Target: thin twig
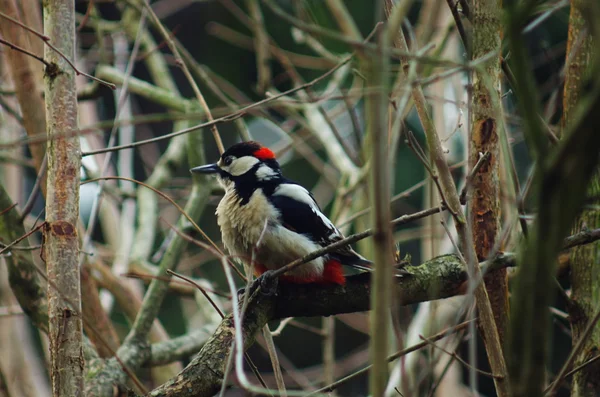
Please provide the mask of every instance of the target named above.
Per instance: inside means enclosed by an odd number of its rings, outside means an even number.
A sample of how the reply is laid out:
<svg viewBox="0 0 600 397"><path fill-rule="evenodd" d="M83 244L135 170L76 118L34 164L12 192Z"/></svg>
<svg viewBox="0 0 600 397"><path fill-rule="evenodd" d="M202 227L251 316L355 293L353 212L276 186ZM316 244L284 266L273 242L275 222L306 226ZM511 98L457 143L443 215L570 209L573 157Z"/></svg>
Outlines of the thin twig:
<svg viewBox="0 0 600 397"><path fill-rule="evenodd" d="M6 245L1 249L0 250L0 255L4 254L5 252L9 250L15 245L22 241L37 231L41 228L47 224L44 222L39 225L12 242Z"/></svg>
<svg viewBox="0 0 600 397"><path fill-rule="evenodd" d="M243 116L248 110L259 107L265 104L281 98L298 91L303 90L316 84L331 75L338 69L350 61L352 57L347 57L334 67L322 75L307 83L262 100L243 107L235 112L217 119L178 131L154 138L140 141L126 145L114 146L110 148L96 150L82 153L82 157L113 151L131 148L160 141L215 125L221 123L231 121ZM0 148L4 148L1 144Z"/></svg>
<svg viewBox="0 0 600 397"><path fill-rule="evenodd" d="M158 28L167 44L174 56L177 64L180 67L193 90L197 99L205 113L209 121L214 121L214 120L209 107L205 100L205 99L189 70L182 58L173 40L172 35L170 35L150 5L147 0L143 1L145 11L147 11L156 27ZM212 124L210 128L220 154L224 153L224 146L218 130L216 124Z"/></svg>
<svg viewBox="0 0 600 397"><path fill-rule="evenodd" d="M44 176L46 172L47 168L47 155L45 155L43 160L33 187L26 203L22 210L21 217L21 223L27 217L33 208L37 198L40 191L42 181L44 181Z"/></svg>
<svg viewBox="0 0 600 397"><path fill-rule="evenodd" d="M467 54L471 54L470 49L470 43L463 23L459 13L457 7L459 3L459 0L446 0L447 3L455 22L457 29L462 40ZM470 58L470 55L467 56Z"/></svg>
<svg viewBox="0 0 600 397"><path fill-rule="evenodd" d="M91 179L81 182L82 186L84 184L96 182L102 180L123 180L132 182L140 185L154 192L172 204L192 225L212 246L220 255L224 255L217 245L197 224L173 199L164 193L153 187L143 182L130 178L123 177L117 176L104 176L100 177Z"/></svg>
<svg viewBox="0 0 600 397"><path fill-rule="evenodd" d="M168 269L167 268L167 273L173 276L181 279L195 286L204 296L219 315L222 319L226 316L206 291L204 287L201 286L196 282L192 279ZM246 361L249 365L257 378L265 388L266 385L256 366L251 359L247 352L245 356Z"/></svg>
<svg viewBox="0 0 600 397"><path fill-rule="evenodd" d="M221 318L226 317L219 307L210 296L206 291L204 287L201 286L195 281L170 269L167 269L166 272L172 276L179 278L191 284L197 288L208 301L210 304L217 312Z"/></svg>
<svg viewBox="0 0 600 397"><path fill-rule="evenodd" d="M418 336L428 344L436 348L449 355L454 359L458 361L468 368L478 373L490 377L501 377L474 367L464 360L458 354L447 351L446 349L438 345L429 338L420 335Z"/></svg>
<svg viewBox="0 0 600 397"><path fill-rule="evenodd" d="M491 155L488 151L487 153L482 154L468 176L467 176L465 184L461 192L459 197L462 204L466 204L468 190L471 185L474 178L477 174L482 166L490 159Z"/></svg>
<svg viewBox="0 0 600 397"><path fill-rule="evenodd" d="M431 179L435 184L443 204L444 208L448 209L450 208L444 194L444 190L440 184L439 177L437 173L431 165L423 149L412 132L413 131L407 131L407 146L412 149L412 150L431 176ZM453 214L455 217L456 215L454 212Z"/></svg>
<svg viewBox="0 0 600 397"><path fill-rule="evenodd" d="M599 360L600 360L600 354L599 354L590 359L576 367L563 376L566 378L572 375L581 370L587 366Z"/></svg>
<svg viewBox="0 0 600 397"><path fill-rule="evenodd" d="M330 392L352 379L353 379L366 373L373 367L370 365L345 377L333 383L315 391L307 395L307 397L317 393ZM474 320L469 320L447 329L429 337L429 341L437 341L464 329ZM390 362L429 345L428 342L423 341L391 355L386 359Z"/></svg>
<svg viewBox="0 0 600 397"><path fill-rule="evenodd" d="M272 364L273 371L276 381L277 387L281 397L287 397L287 393L282 372L272 334L269 328L268 323L263 328L263 336L265 340L268 354Z"/></svg>
<svg viewBox="0 0 600 397"><path fill-rule="evenodd" d="M305 263L315 259L335 250L361 240L370 236L374 233L373 229L368 229L364 231L347 237L323 248L306 255L278 269L273 271L273 276L279 276ZM390 222L391 226L395 226L404 224L438 213L445 208L436 207L421 211L411 214L402 216L393 220Z"/></svg>
<svg viewBox="0 0 600 397"><path fill-rule="evenodd" d="M37 60L42 63L48 68L52 68L53 65L52 65L42 58L31 52L21 47L11 43L1 38L0 39L0 43L1 43L7 46L16 51L18 51L23 53Z"/></svg>
<svg viewBox="0 0 600 397"><path fill-rule="evenodd" d="M191 243L195 245L212 253L216 257L220 259L225 256L229 264L243 281L247 279L241 272L228 258L229 258L219 251L216 250L212 247L182 232L173 225L168 223L165 221L174 232L182 238Z"/></svg>
<svg viewBox="0 0 600 397"><path fill-rule="evenodd" d="M566 376L569 368L577 357L580 352L583 348L587 340L591 335L596 325L600 319L600 311L599 309L586 326L579 339L571 351L565 363L564 363L555 379L549 387L544 391L544 395L547 392L550 396L554 395Z"/></svg>

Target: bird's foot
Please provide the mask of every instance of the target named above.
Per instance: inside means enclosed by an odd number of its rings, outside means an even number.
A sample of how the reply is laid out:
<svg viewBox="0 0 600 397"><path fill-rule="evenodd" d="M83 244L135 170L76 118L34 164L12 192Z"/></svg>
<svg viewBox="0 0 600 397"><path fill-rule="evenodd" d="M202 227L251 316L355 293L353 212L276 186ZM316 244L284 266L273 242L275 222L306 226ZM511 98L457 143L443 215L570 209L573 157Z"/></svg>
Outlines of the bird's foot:
<svg viewBox="0 0 600 397"><path fill-rule="evenodd" d="M276 295L278 288L279 280L278 276L275 276L273 270L267 270L251 283L248 289L249 295L250 297L260 286L260 293L266 296L271 296ZM243 296L246 291L246 288L242 288L237 291L238 297L241 300Z"/></svg>
<svg viewBox="0 0 600 397"><path fill-rule="evenodd" d="M276 295L279 283L279 277L274 274L274 271L268 270L261 275L256 281L260 283L261 293L267 296L271 296Z"/></svg>

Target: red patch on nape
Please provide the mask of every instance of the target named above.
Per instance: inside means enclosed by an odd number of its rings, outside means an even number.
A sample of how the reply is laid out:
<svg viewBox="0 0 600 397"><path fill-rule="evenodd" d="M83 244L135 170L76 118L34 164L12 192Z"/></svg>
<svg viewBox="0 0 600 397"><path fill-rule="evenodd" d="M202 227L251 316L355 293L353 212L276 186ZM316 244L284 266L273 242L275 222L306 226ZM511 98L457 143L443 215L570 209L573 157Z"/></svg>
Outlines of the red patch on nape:
<svg viewBox="0 0 600 397"><path fill-rule="evenodd" d="M253 152L253 156L261 160L270 160L275 159L275 156L273 152L269 149L265 147L263 147Z"/></svg>

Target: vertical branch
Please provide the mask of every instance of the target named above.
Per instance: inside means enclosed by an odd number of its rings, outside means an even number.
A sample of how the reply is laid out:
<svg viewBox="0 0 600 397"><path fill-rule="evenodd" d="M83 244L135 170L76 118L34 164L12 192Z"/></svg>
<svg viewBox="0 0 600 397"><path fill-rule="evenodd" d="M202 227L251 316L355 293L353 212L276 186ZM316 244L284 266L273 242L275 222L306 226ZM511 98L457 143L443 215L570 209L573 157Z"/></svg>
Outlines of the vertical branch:
<svg viewBox="0 0 600 397"><path fill-rule="evenodd" d="M87 266L81 267L82 315L85 320L84 329L90 340L96 348L97 352L100 357L111 357L118 348L119 344L118 336L108 315L102 306L97 285L91 274L90 270Z"/></svg>
<svg viewBox="0 0 600 397"><path fill-rule="evenodd" d="M276 348L274 343L273 336L267 323L262 329L263 335L267 349L268 354L272 364L274 376L276 381L279 394L282 397L287 397L286 387L284 381L283 375L279 361Z"/></svg>
<svg viewBox="0 0 600 397"><path fill-rule="evenodd" d="M149 15L151 20L160 32L176 60L194 92L197 99L201 107L205 113L209 121L213 121L214 119L204 97L185 63L182 58L172 37L166 29L148 3L144 0L143 5ZM220 154L224 152L224 148L217 126L214 124L210 126L210 131L211 131Z"/></svg>
<svg viewBox="0 0 600 397"><path fill-rule="evenodd" d="M581 340L586 327L600 307L600 285L598 277L600 269L600 264L597 259L600 254L600 243L596 242L591 244L573 248L571 255L571 267L572 299L569 306L570 320L573 333L573 344ZM566 58L567 56L563 104L563 112L562 125L564 129L571 124L573 112L577 107L582 91L584 81L581 77L589 74L592 55L594 40L584 18L585 12L585 0L575 0L571 2ZM596 363L584 367L573 376L571 396L575 397L600 394L600 381L597 375L600 369ZM577 367L585 362L600 350L600 327L597 323L590 336L583 341L583 347L576 356L572 367ZM587 227L594 227L600 224L600 213L597 206L600 202L596 199L588 209L584 210L575 224L575 233ZM600 178L597 172L591 182L587 192L590 197L600 197Z"/></svg>
<svg viewBox="0 0 600 397"><path fill-rule="evenodd" d="M82 328L80 290L80 274L78 265L79 251L79 240L77 232L77 223L79 215L79 192L81 153L78 137L65 136L65 132L77 130L77 102L74 70L56 52L46 46L45 59L54 67L45 72L45 93L48 143L47 148L48 169L46 209L47 222L44 231L44 252L49 282L48 295L52 390L54 396L83 396L83 374L84 362L82 344ZM50 0L44 3L44 32L58 49L70 59L75 59L75 17L74 2L70 0Z"/></svg>
<svg viewBox="0 0 600 397"><path fill-rule="evenodd" d="M173 235L159 265L159 273L164 279L153 279L148 290L145 295L140 310L126 339L119 353L144 345L146 339L153 322L157 316L161 305L169 289L169 282L171 275L165 274L167 270L171 270L175 268L188 243L185 239L173 231ZM192 189L184 210L192 219L198 219L204 210L210 191L202 186L203 178L197 178L194 182ZM188 160L191 165L204 163L204 144L202 134L187 134L187 152ZM176 227L180 230L184 228L188 221L185 216L181 216Z"/></svg>
<svg viewBox="0 0 600 397"><path fill-rule="evenodd" d="M370 327L371 343L371 358L373 365L370 377L370 391L373 396L380 396L384 394L388 377L388 367L387 358L389 342L390 320L390 310L392 298L393 280L393 244L392 231L390 227L391 213L390 207L391 185L390 169L388 159L388 130L389 46L388 36L385 32L381 32L379 41L381 54L374 56L371 62L367 63L367 86L372 89L372 94L366 96L366 113L368 133L372 140L372 166L369 185L371 189L370 195L373 208L371 219L374 230L373 240L375 271L373 279L371 299L372 314Z"/></svg>
<svg viewBox="0 0 600 397"><path fill-rule="evenodd" d="M24 312L28 314L34 326L46 333L48 329L48 312L46 290L44 280L40 277L31 252L22 250L14 250L4 257L9 274L9 281L14 294ZM0 183L0 241L5 243L17 240L26 234L19 211L15 208L9 209L15 204L4 188ZM15 246L28 245L26 238Z"/></svg>
<svg viewBox="0 0 600 397"><path fill-rule="evenodd" d="M254 40L254 45L256 57L257 73L257 88L258 92L263 93L267 90L271 83L271 70L269 66L269 41L264 23L262 12L260 7L259 0L247 0L248 11L251 17Z"/></svg>
<svg viewBox="0 0 600 397"><path fill-rule="evenodd" d="M369 95L365 95L366 101L367 136L371 139L372 158L373 164L370 175L370 198L373 205L371 216L374 232L373 236L375 272L372 281L371 306L372 310L370 332L371 360L373 364L369 380L370 384L370 393L375 396L384 395L388 378L388 366L387 359L389 339L389 333L391 326L390 312L393 284L393 240L390 226L391 214L390 210L391 184L390 169L388 159L388 105L390 65L389 52L391 36L387 31L379 32L379 53L371 57L359 53L368 83ZM344 4L338 0L328 0L327 4L341 30L348 36L362 41L362 36Z"/></svg>
<svg viewBox="0 0 600 397"><path fill-rule="evenodd" d="M41 79L37 77L34 65L29 56L19 51L5 51L5 55L8 62L17 97L23 117L23 123L28 136L32 136L46 132L46 122L44 110L44 100L41 94L42 88L39 83ZM0 24L0 34L9 42L25 49L30 49L28 37L23 28L3 18ZM32 143L29 147L37 170L41 169L46 149L43 143ZM15 19L20 19L15 0L0 0L0 9L7 15ZM45 179L41 183L42 192L45 196L46 190Z"/></svg>
<svg viewBox="0 0 600 397"><path fill-rule="evenodd" d="M331 316L332 317L324 317L322 321L323 341L322 339L323 359L323 380L325 384L332 384L335 380L335 317Z"/></svg>
<svg viewBox="0 0 600 397"><path fill-rule="evenodd" d="M501 121L496 120L498 109L494 109L494 103L499 104L501 34L502 30L501 19L502 0L474 0L473 5L473 28L472 59L474 60L492 53L497 54L485 63L484 67L476 69L473 75L473 90L471 98L471 115L472 125L469 143L469 167L473 168L478 161L481 153L490 153L489 159L474 177L471 184L470 211L470 221L476 255L479 262L484 261L493 249L499 229L500 216L499 185L499 138L498 130L502 125ZM500 339L503 344L507 323L508 297L506 268L488 273L484 278ZM489 79L487 85L485 79ZM491 86L493 90L487 88Z"/></svg>

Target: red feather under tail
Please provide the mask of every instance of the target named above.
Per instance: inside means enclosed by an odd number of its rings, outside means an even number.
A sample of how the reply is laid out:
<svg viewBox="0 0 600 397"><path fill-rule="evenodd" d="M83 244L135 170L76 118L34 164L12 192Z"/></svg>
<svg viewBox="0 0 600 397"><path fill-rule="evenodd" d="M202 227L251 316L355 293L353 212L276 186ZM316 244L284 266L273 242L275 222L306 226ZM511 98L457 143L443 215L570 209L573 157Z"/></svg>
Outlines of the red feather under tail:
<svg viewBox="0 0 600 397"><path fill-rule="evenodd" d="M280 277L280 281L297 284L305 284L312 283L345 285L346 280L341 263L335 260L330 260L325 263L323 272L320 276L303 277L284 275ZM260 264L255 264L255 273L258 277L268 270L266 267Z"/></svg>

